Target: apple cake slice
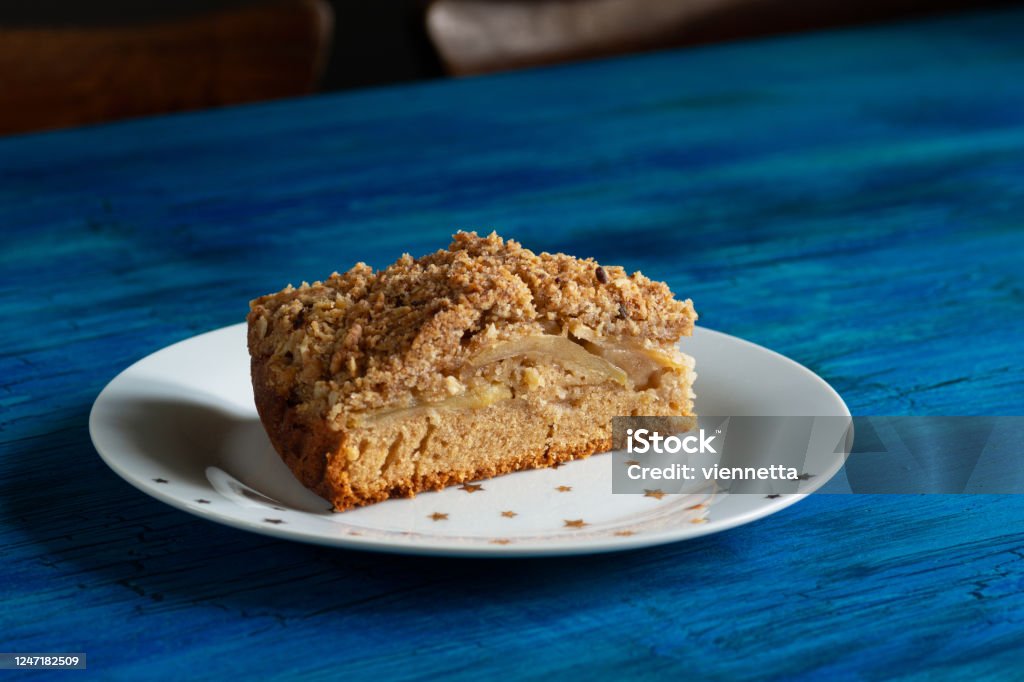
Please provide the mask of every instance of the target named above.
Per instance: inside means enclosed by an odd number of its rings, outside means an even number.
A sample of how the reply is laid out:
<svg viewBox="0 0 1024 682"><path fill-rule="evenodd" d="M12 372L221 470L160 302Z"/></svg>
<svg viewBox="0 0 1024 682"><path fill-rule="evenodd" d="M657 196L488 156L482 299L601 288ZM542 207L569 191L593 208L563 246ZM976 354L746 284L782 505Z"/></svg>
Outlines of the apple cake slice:
<svg viewBox="0 0 1024 682"><path fill-rule="evenodd" d="M693 360L676 348L681 337L691 335L696 315L690 300L676 301L666 284L564 254L533 253L514 241L459 232L449 248L415 260L407 255L380 272L360 263L347 272L253 300L248 318L248 342L255 399L260 418L277 452L302 483L341 510L524 469L544 467L611 449L611 417L689 415L692 409Z"/></svg>

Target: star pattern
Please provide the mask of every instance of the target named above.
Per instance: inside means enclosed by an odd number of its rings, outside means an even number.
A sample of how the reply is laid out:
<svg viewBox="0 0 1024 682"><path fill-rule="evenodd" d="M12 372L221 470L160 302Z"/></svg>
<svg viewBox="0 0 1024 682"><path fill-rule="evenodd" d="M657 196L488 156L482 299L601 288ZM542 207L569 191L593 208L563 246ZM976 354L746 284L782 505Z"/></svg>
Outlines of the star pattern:
<svg viewBox="0 0 1024 682"><path fill-rule="evenodd" d="M626 461L625 464L627 466L639 465L640 463L639 461L631 459Z"/></svg>
<svg viewBox="0 0 1024 682"><path fill-rule="evenodd" d="M590 525L583 518L578 519L563 519L564 528L581 529ZM465 483L458 488L468 493L480 492L485 490L482 484L474 483ZM644 496L662 500L667 493L660 489L644 489ZM434 512L426 517L436 522L449 520L449 513L439 512ZM637 535L636 530L614 530L613 535L621 537L627 537ZM503 545L512 544L512 539L499 537L490 540L490 544ZM278 518L264 518L263 522L274 525L286 524L285 520ZM699 503L684 508L688 511L693 511L707 509L707 504ZM499 511L502 517L511 519L519 515L516 511L512 510ZM572 491L574 487L567 485L558 485L553 490L563 493ZM708 523L708 518L694 518L689 521L694 524L701 524ZM169 480L159 477L151 479L157 484L170 484ZM813 474L803 473L798 476L799 480L805 481L813 478ZM199 504L213 504L209 499L198 498L194 501ZM351 536L361 536L362 532L351 530L346 533ZM778 499L781 494L767 494L766 499ZM640 464L637 460L627 460L625 464L630 465ZM279 511L285 511L285 507L273 506L272 508ZM328 511L337 511L333 506Z"/></svg>
<svg viewBox="0 0 1024 682"><path fill-rule="evenodd" d="M809 479L814 477L814 475L812 474L806 473L802 473L797 476L798 480L804 481L809 480Z"/></svg>
<svg viewBox="0 0 1024 682"><path fill-rule="evenodd" d="M166 479L162 478L153 478L152 480L157 483L160 484L167 484L170 482Z"/></svg>
<svg viewBox="0 0 1024 682"><path fill-rule="evenodd" d="M765 496L766 499L775 499L781 497L781 495L779 494L770 494Z"/></svg>

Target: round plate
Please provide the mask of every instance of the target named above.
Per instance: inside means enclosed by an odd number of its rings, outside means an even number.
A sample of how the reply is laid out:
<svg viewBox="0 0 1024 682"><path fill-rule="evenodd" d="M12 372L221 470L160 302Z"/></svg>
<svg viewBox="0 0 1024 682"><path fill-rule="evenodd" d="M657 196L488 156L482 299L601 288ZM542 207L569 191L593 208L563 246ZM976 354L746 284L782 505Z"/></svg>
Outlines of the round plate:
<svg viewBox="0 0 1024 682"><path fill-rule="evenodd" d="M842 466L844 454L823 450L808 454L807 469L814 477L801 483L797 493L768 497L764 495L641 495L612 493L612 457L600 455L548 469L520 472L406 499L397 499L342 513L331 512L329 504L300 485L274 451L256 414L250 380L244 323L192 337L147 356L118 375L99 395L90 414L90 435L106 465L139 490L170 505L209 520L266 535L331 546L406 553L472 556L524 556L577 554L624 550L672 542L724 530L761 518L796 502L826 482ZM766 348L700 327L680 348L697 359L697 413L709 415L743 415L850 416L839 394L810 370Z"/></svg>

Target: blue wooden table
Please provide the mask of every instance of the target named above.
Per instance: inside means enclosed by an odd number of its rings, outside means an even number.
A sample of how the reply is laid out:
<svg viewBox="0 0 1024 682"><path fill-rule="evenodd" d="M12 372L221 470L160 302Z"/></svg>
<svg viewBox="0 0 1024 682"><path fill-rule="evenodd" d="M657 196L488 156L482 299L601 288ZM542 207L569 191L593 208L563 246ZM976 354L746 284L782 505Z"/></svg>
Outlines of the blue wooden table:
<svg viewBox="0 0 1024 682"><path fill-rule="evenodd" d="M97 392L124 366L169 343L243 319L249 298L365 260L375 266L444 246L455 228L496 229L538 250L564 251L640 269L695 300L704 324L775 348L812 368L836 387L856 414L1021 414L1024 293L1024 11L1016 10L657 54L490 77L407 86L0 140L0 312L0 651L87 651L91 676L119 680L224 678L380 679L613 678L848 680L1024 679L1024 498L1013 496L815 496L772 517L719 535L649 550L572 559L499 561L410 558L341 551L270 540L194 518L141 495L106 469L90 445L85 420Z"/></svg>

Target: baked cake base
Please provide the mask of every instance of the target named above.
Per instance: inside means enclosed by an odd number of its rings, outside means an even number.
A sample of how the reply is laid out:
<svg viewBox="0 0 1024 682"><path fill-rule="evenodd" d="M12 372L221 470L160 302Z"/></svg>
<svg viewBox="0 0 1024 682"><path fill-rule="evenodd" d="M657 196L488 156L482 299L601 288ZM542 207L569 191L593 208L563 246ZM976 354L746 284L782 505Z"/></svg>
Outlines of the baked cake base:
<svg viewBox="0 0 1024 682"><path fill-rule="evenodd" d="M626 391L617 386L579 386L562 400L554 403L532 393L501 400L487 407L461 409L421 407L378 417L339 433L303 423L280 397L258 387L266 386L261 367L253 365L257 408L274 445L296 477L306 486L330 502L337 512L395 497L411 497L417 493L532 468L541 468L611 450L611 419L616 416L674 416L689 412L689 381L667 390ZM666 393L682 402L666 400Z"/></svg>

